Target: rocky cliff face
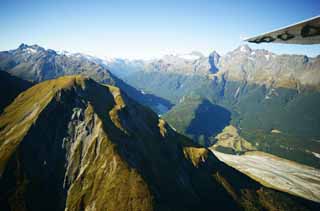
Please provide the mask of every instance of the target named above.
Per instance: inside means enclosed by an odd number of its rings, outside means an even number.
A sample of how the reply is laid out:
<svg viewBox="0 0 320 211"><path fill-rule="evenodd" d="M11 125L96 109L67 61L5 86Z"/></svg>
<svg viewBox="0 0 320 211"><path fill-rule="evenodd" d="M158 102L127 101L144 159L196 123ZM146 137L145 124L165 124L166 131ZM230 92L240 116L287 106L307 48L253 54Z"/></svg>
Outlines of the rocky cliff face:
<svg viewBox="0 0 320 211"><path fill-rule="evenodd" d="M277 55L265 50L256 50L250 49L247 45L243 45L233 51L228 53L220 59L218 66L219 70L218 76L225 75L226 79L238 81L245 81L256 84L263 84L268 86L298 89L302 86L319 88L320 80L320 57L310 58L303 55Z"/></svg>
<svg viewBox="0 0 320 211"><path fill-rule="evenodd" d="M211 65L207 57L203 56L201 53L195 52L193 52L189 54L173 55L167 55L160 59L156 59L148 61L145 61L144 68L145 71L156 71L168 73L176 73L188 75L198 74L203 75L203 74L207 74L210 69L211 69Z"/></svg>
<svg viewBox="0 0 320 211"><path fill-rule="evenodd" d="M0 52L0 68L5 71L9 72L11 74L29 81L38 82L45 80L52 79L63 75L82 74L104 83L115 84L115 80L108 70L95 62L77 55L70 56L63 54L59 54L55 51L50 49L47 50L37 45L31 45L21 44L18 48L13 50Z"/></svg>
<svg viewBox="0 0 320 211"><path fill-rule="evenodd" d="M142 74L138 72L158 72L166 74L180 74L188 76L202 76L212 78L227 79L225 80L248 82L254 84L260 84L269 86L296 89L300 89L300 86L319 89L320 79L320 57L311 58L303 55L278 55L268 51L260 49L254 50L247 45L243 45L221 57L215 50L207 57L202 55L186 54L189 56L167 55L162 58L143 62L144 65L140 65L140 70L128 76L124 76L130 84L131 75ZM128 69L130 69L130 62L127 62Z"/></svg>
<svg viewBox="0 0 320 211"><path fill-rule="evenodd" d="M263 210L286 210L293 207L298 210L309 209L316 209L318 205L292 196L265 188L238 172L218 161L216 157L205 148L192 144L190 140L178 134L163 120L150 110L132 100L115 87L101 85L90 79L79 76L67 76L37 84L19 95L0 117L0 210L223 210Z"/></svg>

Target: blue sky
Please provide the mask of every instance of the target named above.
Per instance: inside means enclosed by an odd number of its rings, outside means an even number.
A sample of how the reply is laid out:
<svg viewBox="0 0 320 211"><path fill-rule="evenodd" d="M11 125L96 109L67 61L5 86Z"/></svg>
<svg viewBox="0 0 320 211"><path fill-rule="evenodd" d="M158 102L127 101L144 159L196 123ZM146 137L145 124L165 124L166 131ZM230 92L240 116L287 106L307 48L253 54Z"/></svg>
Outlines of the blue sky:
<svg viewBox="0 0 320 211"><path fill-rule="evenodd" d="M320 14L320 0L308 0L294 1L284 0L280 1L270 0L266 1L256 0L237 1L191 0L133 1L109 0L101 1L47 0L41 1L17 0L0 0L0 50L15 49L20 43L33 44L38 44L46 48L87 53L99 56L106 56L130 58L150 58L173 53L186 53L195 50L207 54L214 50L222 54L234 49L242 43L242 38L268 31L300 21ZM320 54L320 45L309 46L270 44L259 45L251 44L251 48L264 48L277 53L302 54L313 56Z"/></svg>

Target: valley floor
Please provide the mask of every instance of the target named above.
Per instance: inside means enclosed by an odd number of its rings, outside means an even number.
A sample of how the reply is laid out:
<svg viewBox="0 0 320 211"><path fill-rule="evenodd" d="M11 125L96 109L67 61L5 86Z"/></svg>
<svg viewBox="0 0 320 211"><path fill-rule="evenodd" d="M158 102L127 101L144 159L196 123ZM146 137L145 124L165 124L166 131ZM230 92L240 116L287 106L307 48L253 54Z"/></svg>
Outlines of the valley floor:
<svg viewBox="0 0 320 211"><path fill-rule="evenodd" d="M222 153L211 149L218 159L243 173L255 180L268 187L287 192L313 201L320 202L320 170L304 165L299 164L273 155L267 153L257 152L252 152L241 155L234 155Z"/></svg>

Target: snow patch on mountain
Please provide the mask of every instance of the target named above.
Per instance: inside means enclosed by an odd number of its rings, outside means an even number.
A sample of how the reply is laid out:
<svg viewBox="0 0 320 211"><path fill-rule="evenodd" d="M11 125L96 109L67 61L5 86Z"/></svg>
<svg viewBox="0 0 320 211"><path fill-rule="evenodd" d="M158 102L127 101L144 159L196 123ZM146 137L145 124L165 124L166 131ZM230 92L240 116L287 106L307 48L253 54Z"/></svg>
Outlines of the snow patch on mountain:
<svg viewBox="0 0 320 211"><path fill-rule="evenodd" d="M247 48L246 50L245 46L241 46L240 51L243 52L247 52Z"/></svg>
<svg viewBox="0 0 320 211"><path fill-rule="evenodd" d="M192 52L188 54L177 54L176 56L182 59L194 61L195 60L197 60L203 57L204 57L202 53L198 52Z"/></svg>
<svg viewBox="0 0 320 211"><path fill-rule="evenodd" d="M24 51L30 54L34 54L37 53L37 50L36 50L32 48L25 48Z"/></svg>
<svg viewBox="0 0 320 211"><path fill-rule="evenodd" d="M72 56L74 54L68 51L63 50L61 51L57 51L57 54L62 55L68 56Z"/></svg>
<svg viewBox="0 0 320 211"><path fill-rule="evenodd" d="M270 58L270 55L265 55L265 57L269 62Z"/></svg>

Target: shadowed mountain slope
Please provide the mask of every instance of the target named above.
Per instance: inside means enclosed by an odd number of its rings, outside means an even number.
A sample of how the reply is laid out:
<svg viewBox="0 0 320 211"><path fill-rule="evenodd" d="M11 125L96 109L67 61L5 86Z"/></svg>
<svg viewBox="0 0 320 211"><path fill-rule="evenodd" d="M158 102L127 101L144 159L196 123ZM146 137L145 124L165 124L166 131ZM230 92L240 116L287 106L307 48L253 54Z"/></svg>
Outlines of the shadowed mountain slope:
<svg viewBox="0 0 320 211"><path fill-rule="evenodd" d="M208 146L212 145L213 140L214 136L218 134L224 127L228 125L231 120L231 113L226 109L218 105L213 104L209 101L205 99L197 98L193 98L185 97L180 103L175 106L167 113L162 117L172 125L178 130L189 136L197 142L204 146Z"/></svg>
<svg viewBox="0 0 320 211"><path fill-rule="evenodd" d="M33 84L29 82L16 77L9 74L9 73L2 71L0 71L0 88L1 92L0 99L0 113L2 113L3 109L12 102L17 95L21 92L32 86Z"/></svg>

